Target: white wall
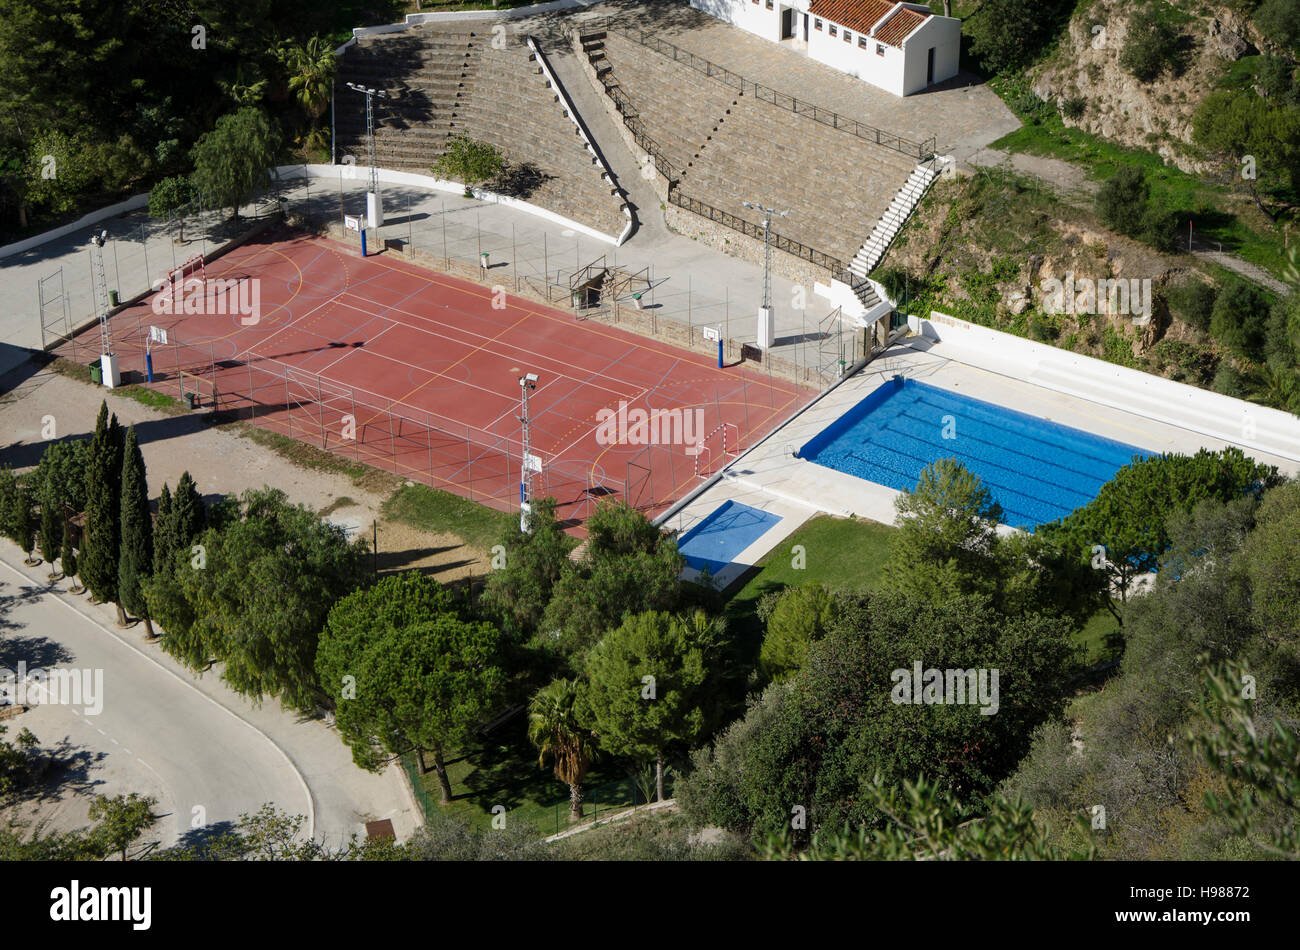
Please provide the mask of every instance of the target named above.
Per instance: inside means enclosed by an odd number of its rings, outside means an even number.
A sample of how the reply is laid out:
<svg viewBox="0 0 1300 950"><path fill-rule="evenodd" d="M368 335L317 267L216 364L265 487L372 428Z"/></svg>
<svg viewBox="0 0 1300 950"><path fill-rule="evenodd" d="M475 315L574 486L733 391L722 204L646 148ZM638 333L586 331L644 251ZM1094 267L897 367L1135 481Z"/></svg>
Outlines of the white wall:
<svg viewBox="0 0 1300 950"><path fill-rule="evenodd" d="M1000 368L1014 378L1219 439L1236 445L1300 462L1300 419L1288 413L1264 407L1065 350L932 312L929 320L908 316L909 327L916 333L960 351L963 362Z"/></svg>
<svg viewBox="0 0 1300 950"><path fill-rule="evenodd" d="M815 60L900 96L918 91L926 86L927 52L930 46L935 46L935 83L950 78L957 73L960 45L960 20L934 15L899 47L884 45L884 55L877 55L875 38L868 36L866 49L859 47L859 33L850 29L851 42L844 42L845 30L836 23L836 37L829 36L830 22L822 18L823 28L819 32L815 27L816 18L809 16L808 55ZM775 43L780 37L780 11L782 6L805 6L801 0L785 3L775 0L772 11L766 8L766 0L755 4L748 0L689 0L692 7ZM795 12L795 37L802 39L802 12ZM925 13L926 7L905 3L905 6Z"/></svg>
<svg viewBox="0 0 1300 950"><path fill-rule="evenodd" d="M769 40L777 41L780 35L779 4L774 0L772 11L766 9L764 0L755 5L749 0L690 0L690 6L696 9Z"/></svg>
<svg viewBox="0 0 1300 950"><path fill-rule="evenodd" d="M935 15L902 42L906 55L906 68L902 84L904 96L926 88L928 48L935 47L934 84L956 76L958 70L960 47L960 20Z"/></svg>
<svg viewBox="0 0 1300 950"><path fill-rule="evenodd" d="M877 41L868 35L866 50L858 46L859 34L850 29L851 43L844 42L845 29L837 27L837 36L830 37L830 22L823 20L822 31L815 30L815 22L810 26L809 55L818 61L864 80L897 95L903 95L903 50L884 44L884 56L878 55L876 51Z"/></svg>

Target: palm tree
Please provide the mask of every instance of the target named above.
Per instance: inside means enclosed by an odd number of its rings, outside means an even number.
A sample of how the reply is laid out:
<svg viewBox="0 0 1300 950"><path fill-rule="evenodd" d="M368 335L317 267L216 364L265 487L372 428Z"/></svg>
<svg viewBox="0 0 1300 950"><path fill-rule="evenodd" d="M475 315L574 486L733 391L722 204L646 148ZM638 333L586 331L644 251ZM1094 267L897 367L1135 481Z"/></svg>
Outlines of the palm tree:
<svg viewBox="0 0 1300 950"><path fill-rule="evenodd" d="M309 138L314 140L319 136L318 125L319 119L328 106L333 93L333 83L337 67L337 59L328 42L320 36L313 36L303 45L288 41L281 44L276 54L288 72L288 84L297 101L309 117L312 128Z"/></svg>
<svg viewBox="0 0 1300 950"><path fill-rule="evenodd" d="M583 818L583 784L594 753L594 742L590 732L582 727L575 712L579 684L577 680L557 679L538 691L530 701L528 717L528 738L539 751L539 767L544 767L548 756L554 758L554 776L570 786L570 822Z"/></svg>

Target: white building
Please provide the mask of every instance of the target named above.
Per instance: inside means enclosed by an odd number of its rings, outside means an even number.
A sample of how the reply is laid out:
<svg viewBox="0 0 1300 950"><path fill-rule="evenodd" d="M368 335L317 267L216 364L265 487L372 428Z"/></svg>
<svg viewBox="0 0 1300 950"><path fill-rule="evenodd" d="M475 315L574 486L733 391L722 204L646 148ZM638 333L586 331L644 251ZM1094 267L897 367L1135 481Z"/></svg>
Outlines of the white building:
<svg viewBox="0 0 1300 950"><path fill-rule="evenodd" d="M960 45L960 19L931 14L929 6L883 0L690 0L691 6L748 31L798 51L822 63L852 75L902 97L957 75Z"/></svg>

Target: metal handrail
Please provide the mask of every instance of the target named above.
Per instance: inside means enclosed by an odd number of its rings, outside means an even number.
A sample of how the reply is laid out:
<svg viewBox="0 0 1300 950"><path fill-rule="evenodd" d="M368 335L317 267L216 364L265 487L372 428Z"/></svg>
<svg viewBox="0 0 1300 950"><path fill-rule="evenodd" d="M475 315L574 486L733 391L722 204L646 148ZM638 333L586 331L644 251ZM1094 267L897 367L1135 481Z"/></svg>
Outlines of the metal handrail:
<svg viewBox="0 0 1300 950"><path fill-rule="evenodd" d="M674 189L669 192L669 199L671 203L756 239L764 240L764 229L760 226L694 198L681 194L680 189ZM774 232L769 236L773 247L833 272L848 271L844 261Z"/></svg>

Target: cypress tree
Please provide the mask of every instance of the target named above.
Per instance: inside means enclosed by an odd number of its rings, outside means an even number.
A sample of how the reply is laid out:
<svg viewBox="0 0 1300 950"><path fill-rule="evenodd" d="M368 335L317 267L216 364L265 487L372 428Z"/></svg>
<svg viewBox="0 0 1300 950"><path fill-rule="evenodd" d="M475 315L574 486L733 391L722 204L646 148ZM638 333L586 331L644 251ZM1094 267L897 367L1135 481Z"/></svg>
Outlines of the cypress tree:
<svg viewBox="0 0 1300 950"><path fill-rule="evenodd" d="M17 495L14 512L15 526L18 533L17 542L26 554L25 565L32 566L38 563L32 554L36 543L36 526L32 511L33 503L31 492L27 479L19 478L17 482Z"/></svg>
<svg viewBox="0 0 1300 950"><path fill-rule="evenodd" d="M14 543L21 545L22 534L20 529L19 504L20 495L18 481L10 469L6 466L0 468L0 533Z"/></svg>
<svg viewBox="0 0 1300 950"><path fill-rule="evenodd" d="M185 471L178 482L178 486L172 500L172 531L171 542L175 549L188 548L206 527L206 510L195 483L189 472Z"/></svg>
<svg viewBox="0 0 1300 950"><path fill-rule="evenodd" d="M62 544L61 557L61 566L64 577L72 582L69 592L75 594L81 593L86 589L79 584L77 579L78 567L72 541L72 531L65 527L65 531Z"/></svg>
<svg viewBox="0 0 1300 950"><path fill-rule="evenodd" d="M118 578L119 605L143 620L149 637L154 637L147 601L143 592L143 584L153 573L153 527L149 505L145 466L134 427L126 431L121 479L120 516L121 521Z"/></svg>
<svg viewBox="0 0 1300 950"><path fill-rule="evenodd" d="M118 570L120 539L120 489L121 469L120 428L115 416L110 416L105 401L101 406L91 444L87 475L87 507L80 576L96 601L117 603L119 625L126 626L126 616L118 600Z"/></svg>
<svg viewBox="0 0 1300 950"><path fill-rule="evenodd" d="M60 555L63 529L62 507L57 500L54 488L48 481L41 486L40 507L40 554L49 566L49 581L55 580L57 575L55 563Z"/></svg>
<svg viewBox="0 0 1300 950"><path fill-rule="evenodd" d="M172 556L176 548L171 493L168 485L164 483L161 489L158 504L157 515L154 525L154 554L153 573L157 574L166 570L170 565Z"/></svg>

